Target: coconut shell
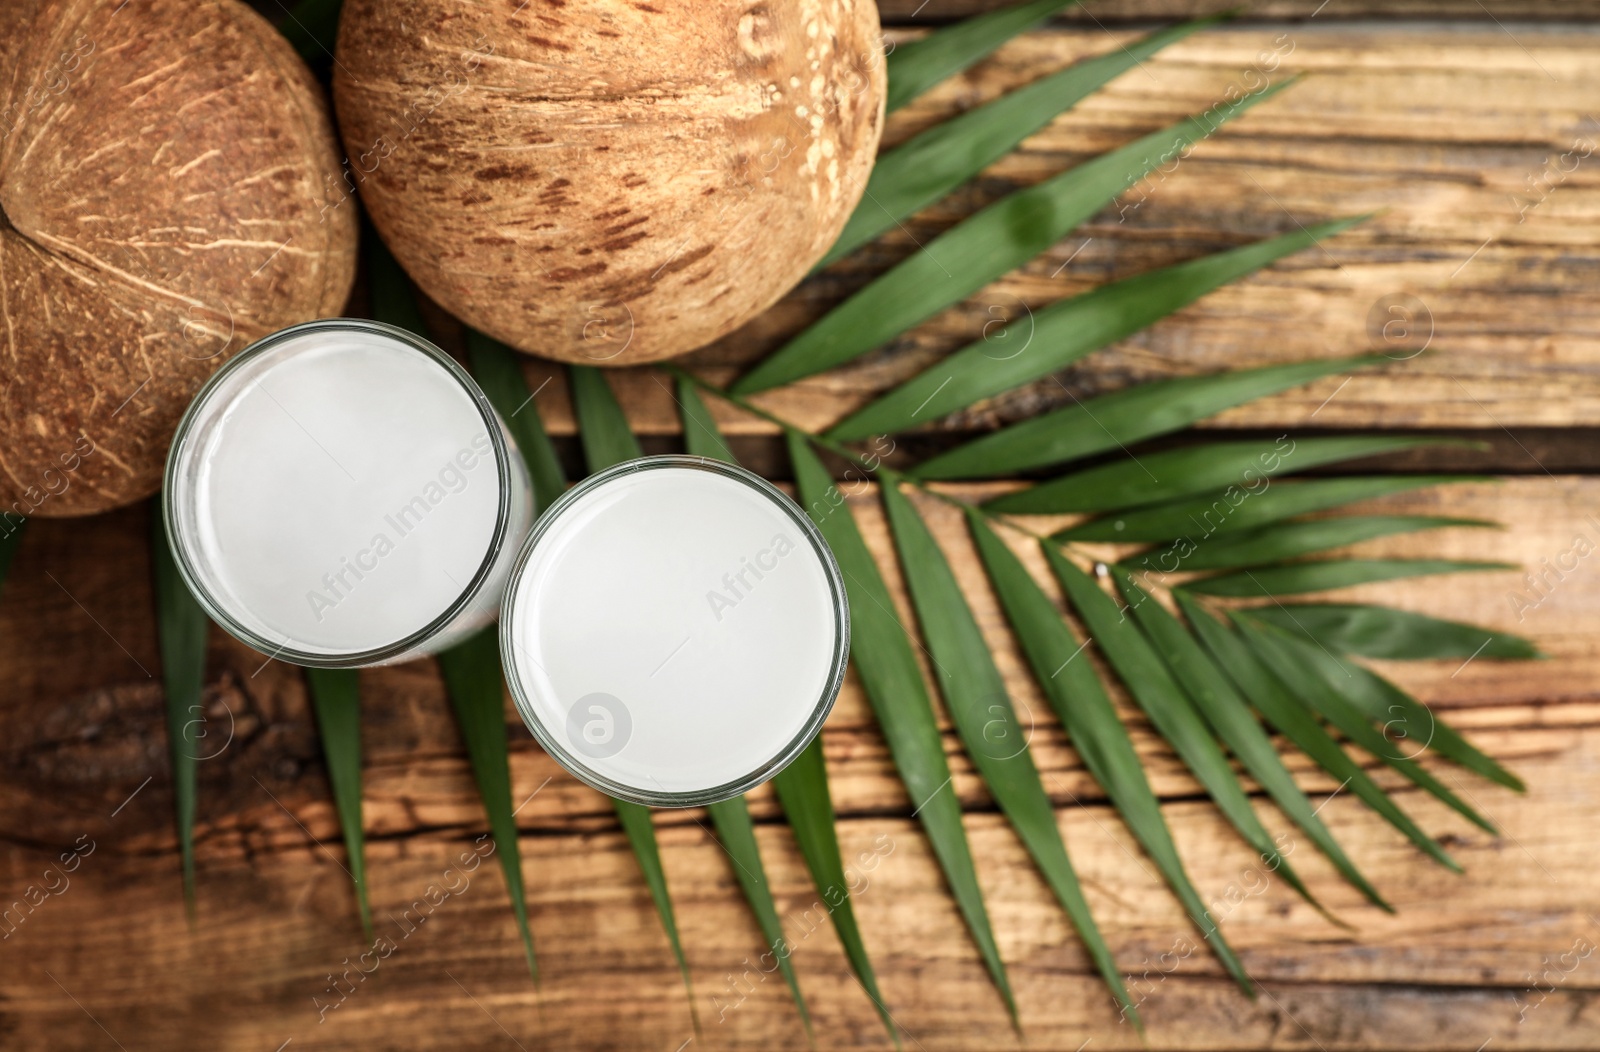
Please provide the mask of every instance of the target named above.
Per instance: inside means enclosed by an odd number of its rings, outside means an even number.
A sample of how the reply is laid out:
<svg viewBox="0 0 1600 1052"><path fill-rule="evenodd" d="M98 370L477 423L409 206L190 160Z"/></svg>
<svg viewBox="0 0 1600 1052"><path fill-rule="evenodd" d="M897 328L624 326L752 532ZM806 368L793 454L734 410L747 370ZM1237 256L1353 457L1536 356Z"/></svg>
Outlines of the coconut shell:
<svg viewBox="0 0 1600 1052"><path fill-rule="evenodd" d="M623 365L665 358L706 344L758 314L801 279L833 243L863 191L882 127L885 72L873 0L633 0L512 0L467 4L454 0L344 0L333 81L335 106L362 200L394 255L424 291L463 321L523 351L584 364Z"/></svg>
<svg viewBox="0 0 1600 1052"><path fill-rule="evenodd" d="M6 0L0 7L0 100L0 300L4 362L0 409L0 510L45 516L86 515L147 497L159 488L165 455L178 420L198 387L228 356L272 330L341 311L353 281L357 230L331 125L317 87L297 55L272 25L238 0Z"/></svg>

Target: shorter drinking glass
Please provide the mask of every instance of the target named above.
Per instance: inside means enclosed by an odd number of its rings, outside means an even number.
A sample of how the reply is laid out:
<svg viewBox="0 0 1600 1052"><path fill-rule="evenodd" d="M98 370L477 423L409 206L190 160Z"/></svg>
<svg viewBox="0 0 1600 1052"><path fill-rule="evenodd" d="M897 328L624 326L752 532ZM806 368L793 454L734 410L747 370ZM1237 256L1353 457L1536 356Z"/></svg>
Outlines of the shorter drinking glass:
<svg viewBox="0 0 1600 1052"><path fill-rule="evenodd" d="M515 704L534 737L562 766L587 784L611 796L651 806L696 806L734 797L774 776L814 740L831 708L843 678L849 645L849 611L837 564L820 534L801 508L770 483L736 466L695 456L657 456L628 461L591 476L558 499L536 523L513 567L501 619L502 660Z"/></svg>
<svg viewBox="0 0 1600 1052"><path fill-rule="evenodd" d="M167 462L163 499L167 534L180 574L210 617L235 637L270 657L313 667L356 667L394 663L441 650L494 621L513 558L533 521L532 491L525 464L501 421L471 377L439 348L405 330L375 322L337 318L298 325L263 338L226 362L200 390L180 422Z"/></svg>

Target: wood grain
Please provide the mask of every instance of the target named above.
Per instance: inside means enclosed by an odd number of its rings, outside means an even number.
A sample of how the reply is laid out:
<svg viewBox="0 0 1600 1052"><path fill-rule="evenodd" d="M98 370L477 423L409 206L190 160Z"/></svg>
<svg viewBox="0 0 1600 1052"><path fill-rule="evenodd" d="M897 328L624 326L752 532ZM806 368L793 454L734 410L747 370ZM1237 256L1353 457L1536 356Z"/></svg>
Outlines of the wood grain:
<svg viewBox="0 0 1600 1052"><path fill-rule="evenodd" d="M364 949L299 673L213 634L200 765L199 915L192 931L183 916L170 797L144 551L144 508L98 518L34 524L0 606L0 705L8 734L0 776L0 886L14 905L81 833L95 852L0 942L8 979L1 1047L127 1048L429 1047L676 1048L693 1035L685 995L632 860L603 799L564 774L534 747L510 710L513 779L543 985L535 989L523 971L497 867L448 875L484 832L482 812L431 661L364 673L365 798L373 910L395 947L320 1023L314 1002ZM1431 663L1394 669L1403 683L1530 781L1522 797L1443 765L1435 768L1505 829L1494 839L1380 772L1379 777L1467 865L1467 877L1449 876L1296 757L1290 762L1355 860L1400 908L1393 918L1366 906L1308 849L1295 859L1316 892L1357 930L1340 931L1263 875L1136 715L1128 721L1196 881L1267 994L1253 1005L1234 991L1189 932L1039 699L948 505L919 498L1032 725L1032 745L1097 916L1144 1005L1151 1047L1463 1048L1580 1048L1600 1045L1585 1014L1600 982L1591 959L1536 985L1535 978L1579 939L1600 943L1594 907L1600 886L1583 833L1600 802L1600 597L1590 556L1519 622L1511 597L1527 590L1514 572L1365 587L1352 595L1531 634L1552 657L1541 663ZM952 907L853 679L824 735L846 855L859 869L855 901L892 1008L921 1048L1011 1047L1016 1040ZM942 725L1002 950L1014 976L1029 1048L1136 1047L1042 885ZM805 1038L779 983L740 978L761 948L728 866L699 811L661 813L658 827L694 977L703 1046L803 1048ZM1536 568L1583 538L1600 542L1600 480L1564 477L1463 485L1373 503L1372 510L1438 511L1503 520L1506 533L1460 530L1364 544L1365 554L1503 558ZM887 1046L814 903L808 881L769 792L753 797L770 876L825 1048ZM874 493L863 487L850 503L903 602ZM455 887L420 926L404 912L444 881ZM953 488L965 500L993 494L994 486ZM1161 954L1182 959L1164 976Z"/></svg>
<svg viewBox="0 0 1600 1052"><path fill-rule="evenodd" d="M1094 0L1086 4L1066 8L1056 18L1061 21L1089 24L1152 20L1176 20L1241 8L1241 18L1274 20L1447 19L1481 22L1541 20L1564 21L1593 18L1600 10L1593 0L1409 0L1264 0L1236 5L1223 0ZM880 16L885 25L914 25L951 20L1008 6L1011 0L879 0Z"/></svg>
<svg viewBox="0 0 1600 1052"><path fill-rule="evenodd" d="M1231 287L1066 371L936 424L966 434L1133 381L1291 360L1385 350L1397 360L1349 381L1339 376L1223 415L1211 427L1391 427L1493 430L1584 425L1600 416L1600 311L1593 293L1600 266L1586 249L1600 232L1600 161L1561 155L1600 136L1594 115L1600 72L1592 61L1600 26L1516 26L1514 42L1494 25L1315 23L1237 25L1196 35L1118 79L963 189L870 248L811 280L741 331L684 360L713 381L726 381L881 270L956 221L1016 186L1029 185L1219 101L1232 84L1247 90L1260 83L1260 55L1284 48L1274 79L1302 71L1306 79L1221 130L1165 178L1147 181L1029 265L855 364L761 396L760 404L803 427L821 427L975 338L997 317L1025 319L1029 311L1102 283L1342 215L1380 211L1370 222ZM1034 32L892 118L885 139L890 143L1086 55L1113 50L1136 33L1090 26ZM667 384L651 369L611 373L636 429L647 435L673 435L678 426ZM572 424L559 376L542 389L538 405L553 431L569 434ZM1382 338L1391 298L1416 312L1422 337ZM771 425L717 405L712 408L734 434L772 434ZM527 360L533 386L552 379L551 367Z"/></svg>

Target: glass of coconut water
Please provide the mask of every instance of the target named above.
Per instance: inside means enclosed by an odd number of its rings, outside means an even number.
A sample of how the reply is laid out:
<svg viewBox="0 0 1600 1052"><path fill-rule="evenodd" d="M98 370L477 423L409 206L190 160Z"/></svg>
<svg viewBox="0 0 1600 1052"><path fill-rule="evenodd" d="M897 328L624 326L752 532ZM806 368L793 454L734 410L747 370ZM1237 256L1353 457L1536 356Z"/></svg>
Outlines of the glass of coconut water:
<svg viewBox="0 0 1600 1052"><path fill-rule="evenodd" d="M163 498L166 526L176 565L207 613L229 633L268 656L311 667L355 667L393 663L443 649L495 619L512 561L533 520L531 486L525 465L503 424L471 377L443 351L405 330L369 321L334 319L295 326L262 339L226 362L199 392L179 425L168 459Z"/></svg>
<svg viewBox="0 0 1600 1052"><path fill-rule="evenodd" d="M733 797L772 777L815 739L843 680L849 644L849 614L838 566L816 527L793 501L765 480L739 467L698 457L660 456L629 461L589 477L557 500L536 523L513 566L500 622L502 660L515 703L533 735L557 761L580 780L613 797L653 806L695 806Z"/></svg>

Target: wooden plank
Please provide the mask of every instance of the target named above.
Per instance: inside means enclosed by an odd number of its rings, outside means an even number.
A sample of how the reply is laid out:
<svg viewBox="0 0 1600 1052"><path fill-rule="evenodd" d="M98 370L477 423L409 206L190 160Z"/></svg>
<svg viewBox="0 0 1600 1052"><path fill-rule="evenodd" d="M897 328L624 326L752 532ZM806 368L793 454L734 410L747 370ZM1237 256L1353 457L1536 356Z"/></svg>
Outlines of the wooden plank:
<svg viewBox="0 0 1600 1052"><path fill-rule="evenodd" d="M1261 20L1445 19L1488 22L1499 19L1509 23L1533 20L1570 21L1592 18L1600 13L1600 7L1591 0L1442 0L1259 0L1242 6L1223 0L1095 0L1090 4L1066 9L1057 17L1062 21L1091 24L1190 18L1244 7L1242 17ZM1016 0L879 0L880 17L885 25L916 25L951 20L1012 5Z"/></svg>
<svg viewBox="0 0 1600 1052"><path fill-rule="evenodd" d="M1094 285L1336 216L1383 209L1371 222L1230 288L1071 369L941 423L967 433L1140 380L1282 361L1385 350L1397 361L1351 379L1334 378L1222 415L1222 428L1359 427L1487 429L1573 426L1600 415L1600 302L1592 295L1600 265L1585 249L1600 237L1600 179L1595 160L1561 154L1600 135L1591 113L1600 75L1592 60L1600 28L1518 26L1514 44L1498 26L1318 23L1240 25L1201 34L1160 54L1053 124L971 186L913 220L878 246L805 283L763 316L684 362L718 382L726 381L876 273L979 206L1217 102L1230 88L1261 84L1257 64L1281 47L1276 77L1300 70L1306 79L1204 142L1173 173L1137 188L1041 258L856 364L760 397L761 404L803 427L818 428L980 335L995 317L1016 317ZM890 120L891 142L1083 56L1112 50L1136 34L1093 27L1034 32ZM611 373L636 429L647 435L674 435L678 427L668 384L652 369ZM1382 327L1391 306L1416 312L1429 352L1413 358L1421 337L1385 340ZM560 378L540 392L539 406L556 434L572 431ZM734 434L772 434L772 426L717 405L712 408ZM550 378L552 367L527 360L534 386Z"/></svg>
<svg viewBox="0 0 1600 1052"><path fill-rule="evenodd" d="M523 970L497 866L449 876L485 826L432 662L363 674L369 868L375 915L395 946L320 1024L314 1002L363 950L300 676L213 634L201 765L200 916L192 931L183 917L170 798L144 556L146 508L98 518L34 523L0 605L0 677L8 739L0 774L0 888L13 907L81 833L95 850L0 941L7 964L7 1030L19 1046L152 1048L493 1047L678 1047L692 1035L685 998L637 871L602 799L557 770L531 743L508 706L518 820L545 983L535 990ZM1600 944L1593 908L1600 884L1583 835L1600 804L1600 599L1594 557L1581 558L1532 610L1512 605L1528 586L1513 572L1367 587L1351 594L1532 634L1553 658L1542 663L1432 663L1395 670L1406 684L1530 781L1526 797L1437 766L1507 831L1497 840L1387 778L1401 800L1468 865L1462 879L1431 865L1325 779L1294 765L1355 859L1401 909L1392 919L1362 905L1309 850L1295 858L1315 890L1358 930L1342 933L1262 875L1141 722L1129 720L1195 878L1268 995L1252 1006L1233 990L1201 948L1184 955L1189 930L1082 769L1027 677L950 508L919 501L948 552L1023 710L1034 714L1033 746L1097 915L1145 1001L1152 1047L1478 1048L1594 1048L1599 1031L1578 1024L1600 983L1591 957L1535 980L1581 938ZM856 902L892 1008L922 1048L968 1048L1014 1040L917 830L854 681L824 734L847 854L862 871ZM951 741L956 781L1002 947L1013 973L1030 1048L1135 1047L1039 881ZM699 811L660 815L663 849L694 974L701 1046L801 1047L805 1040L780 984L740 978L761 949L735 883ZM1366 554L1493 558L1570 565L1577 537L1600 543L1600 479L1526 478L1392 498L1372 507L1481 516L1512 524L1506 534L1459 530L1365 544ZM772 881L825 1047L883 1047L884 1037L813 902L798 856L765 790L753 798ZM881 560L889 549L871 489L863 487L851 503ZM455 885L421 926L403 912ZM990 486L953 489L968 500L995 493Z"/></svg>

